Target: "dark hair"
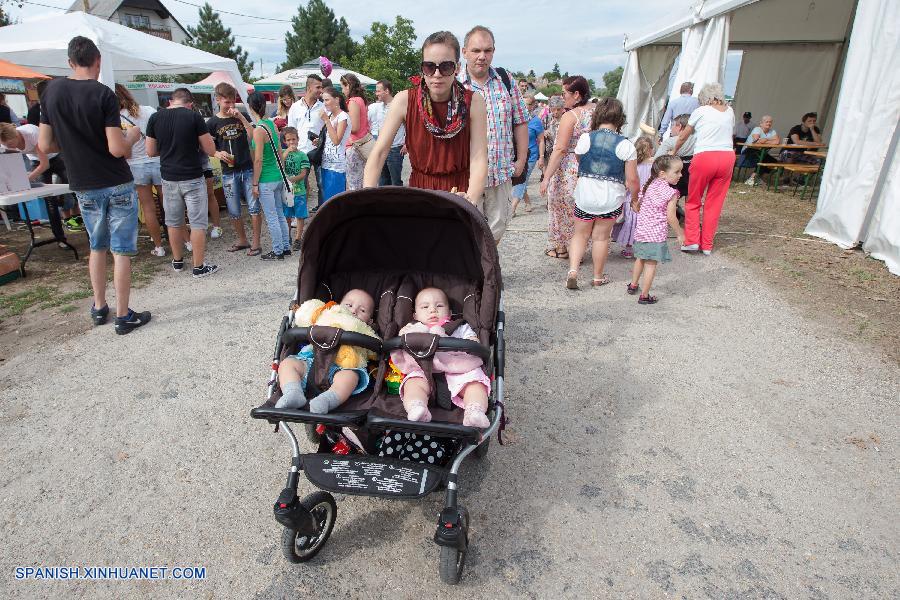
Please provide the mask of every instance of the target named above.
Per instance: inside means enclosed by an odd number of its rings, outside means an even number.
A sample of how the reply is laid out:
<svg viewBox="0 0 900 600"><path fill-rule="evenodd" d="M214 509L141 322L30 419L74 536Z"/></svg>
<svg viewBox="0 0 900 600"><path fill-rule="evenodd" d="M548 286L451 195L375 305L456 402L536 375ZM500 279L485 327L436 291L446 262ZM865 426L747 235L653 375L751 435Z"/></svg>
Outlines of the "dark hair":
<svg viewBox="0 0 900 600"><path fill-rule="evenodd" d="M323 90L328 87L334 87L331 79L326 77L327 78L321 79Z"/></svg>
<svg viewBox="0 0 900 600"><path fill-rule="evenodd" d="M580 96L580 100L577 106L583 106L588 103L590 92L589 86L587 81L583 76L575 75L563 79L562 84L565 89L571 93L579 92Z"/></svg>
<svg viewBox="0 0 900 600"><path fill-rule="evenodd" d="M818 117L817 113L815 112L809 112L805 114L804 114L802 119L801 122L805 122L808 119L812 117L817 119Z"/></svg>
<svg viewBox="0 0 900 600"><path fill-rule="evenodd" d="M471 36L477 33L484 33L488 34L491 38L492 44L495 44L495 39L494 35L490 29L484 26L480 25L476 25L465 34L464 39L464 46L467 46L469 40Z"/></svg>
<svg viewBox="0 0 900 600"><path fill-rule="evenodd" d="M77 66L84 67L92 67L100 57L100 52L95 43L90 39L83 36L76 36L69 41L68 48L68 59Z"/></svg>
<svg viewBox="0 0 900 600"><path fill-rule="evenodd" d="M595 130L604 124L609 124L613 125L616 132L620 132L622 127L626 123L624 108L621 102L615 98L605 97L600 99L593 112L591 124L591 129Z"/></svg>
<svg viewBox="0 0 900 600"><path fill-rule="evenodd" d="M365 92L358 78L354 75L350 73L346 73L341 78L341 82L346 84L348 87L348 98L358 97L363 99L364 103L367 103Z"/></svg>
<svg viewBox="0 0 900 600"><path fill-rule="evenodd" d="M339 106L341 110L346 112L348 110L346 100L342 92L334 87L330 86L323 89L322 93L327 94L339 100Z"/></svg>
<svg viewBox="0 0 900 600"><path fill-rule="evenodd" d="M50 80L40 80L35 86L39 99L40 99L46 89L47 85L49 84Z"/></svg>
<svg viewBox="0 0 900 600"><path fill-rule="evenodd" d="M235 87L230 84L226 82L221 82L215 86L214 91L215 95L227 99L232 100L236 99L237 95L237 91Z"/></svg>
<svg viewBox="0 0 900 600"><path fill-rule="evenodd" d="M384 89L390 94L393 94L392 85L390 81L385 79L384 79L377 81L376 84L381 84Z"/></svg>
<svg viewBox="0 0 900 600"><path fill-rule="evenodd" d="M676 161L679 162L683 162L680 157L665 154L658 157L653 162L650 175L647 181L641 190L641 195L643 196L651 183L659 177L660 173L668 171Z"/></svg>
<svg viewBox="0 0 900 600"><path fill-rule="evenodd" d="M309 79L313 79L321 83L324 80L319 75L314 73L311 73L307 75L307 83Z"/></svg>
<svg viewBox="0 0 900 600"><path fill-rule="evenodd" d="M191 92L187 88L181 87L175 89L172 93L172 100L182 103L193 103L193 96Z"/></svg>
<svg viewBox="0 0 900 600"><path fill-rule="evenodd" d="M120 109L126 109L131 117L136 118L140 116L140 107L128 89L123 85L119 83L115 83L115 92L119 103Z"/></svg>
<svg viewBox="0 0 900 600"><path fill-rule="evenodd" d="M249 94L247 101L247 105L257 116L261 118L265 117L266 99L261 92L254 92Z"/></svg>
<svg viewBox="0 0 900 600"><path fill-rule="evenodd" d="M293 127L287 126L285 126L280 132L283 140L287 135L291 134L299 136L297 129Z"/></svg>
<svg viewBox="0 0 900 600"><path fill-rule="evenodd" d="M283 101L284 98L288 97L292 99L292 101L296 101L296 96L292 87L286 84L279 89L278 96L278 103L276 111L276 114L281 117L286 117L288 109L284 106Z"/></svg>
<svg viewBox="0 0 900 600"><path fill-rule="evenodd" d="M442 44L451 47L454 51L456 61L459 62L460 58L460 45L458 40L454 34L448 31L439 31L429 35L423 43L422 48L423 52L430 45Z"/></svg>

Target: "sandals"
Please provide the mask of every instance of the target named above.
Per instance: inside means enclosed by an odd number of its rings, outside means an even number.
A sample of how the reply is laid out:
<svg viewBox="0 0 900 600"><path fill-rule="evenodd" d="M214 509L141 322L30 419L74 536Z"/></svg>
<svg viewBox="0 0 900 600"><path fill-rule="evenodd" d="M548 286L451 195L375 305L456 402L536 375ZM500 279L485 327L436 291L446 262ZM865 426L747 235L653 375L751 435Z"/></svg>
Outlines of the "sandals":
<svg viewBox="0 0 900 600"><path fill-rule="evenodd" d="M567 272L566 288L570 290L575 290L579 289L577 282L577 271L571 270Z"/></svg>
<svg viewBox="0 0 900 600"><path fill-rule="evenodd" d="M257 247L259 248L250 248L246 254L249 257L259 256L261 253L261 248Z"/></svg>
<svg viewBox="0 0 900 600"><path fill-rule="evenodd" d="M657 296L640 295L638 299L638 304L654 304L658 302Z"/></svg>
<svg viewBox="0 0 900 600"><path fill-rule="evenodd" d="M531 203L527 202L524 206L524 212L526 213L530 213L533 211L533 207Z"/></svg>
<svg viewBox="0 0 900 600"><path fill-rule="evenodd" d="M608 275L604 274L599 278L594 277L591 283L592 287L599 287L607 284L611 281Z"/></svg>
<svg viewBox="0 0 900 600"><path fill-rule="evenodd" d="M639 290L639 286L637 285L632 286L632 284L628 283L626 287L626 291L628 295L633 295L637 294Z"/></svg>
<svg viewBox="0 0 900 600"><path fill-rule="evenodd" d="M563 259L568 259L570 254L565 250L561 251L561 252L556 249L550 248L545 251L545 255L549 257Z"/></svg>
<svg viewBox="0 0 900 600"><path fill-rule="evenodd" d="M236 252L250 248L250 244L238 244L236 243L227 249L227 252Z"/></svg>

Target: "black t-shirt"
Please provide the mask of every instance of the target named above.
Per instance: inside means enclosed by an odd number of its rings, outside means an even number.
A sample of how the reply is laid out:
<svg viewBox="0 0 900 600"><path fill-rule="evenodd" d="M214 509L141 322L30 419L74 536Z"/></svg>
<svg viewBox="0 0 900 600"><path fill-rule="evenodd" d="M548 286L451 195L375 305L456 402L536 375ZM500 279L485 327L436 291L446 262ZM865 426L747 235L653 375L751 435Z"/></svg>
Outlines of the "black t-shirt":
<svg viewBox="0 0 900 600"><path fill-rule="evenodd" d="M40 107L40 103L36 103L30 107L27 113L26 118L28 124L39 125L41 112Z"/></svg>
<svg viewBox="0 0 900 600"><path fill-rule="evenodd" d="M814 129L817 134L820 134L820 130L817 126L813 126L813 128L808 130L805 133L802 129L802 125L798 124L791 128L789 132L788 138L792 141L793 135L798 135L799 141L814 142L815 140L813 136L812 129Z"/></svg>
<svg viewBox="0 0 900 600"><path fill-rule="evenodd" d="M134 180L126 159L112 156L109 152L106 131L107 127L120 128L119 103L111 89L95 80L79 80L67 78L58 78L49 83L42 97L40 122L52 127L55 140L65 156L70 188L76 191L93 190L116 186Z"/></svg>
<svg viewBox="0 0 900 600"><path fill-rule="evenodd" d="M253 168L253 161L245 128L237 118L231 117L224 118L214 115L205 123L216 145L217 150L225 151L235 156L234 167L230 167L222 160L223 173L230 173L235 170L241 171ZM244 113L245 118L249 121L249 117Z"/></svg>
<svg viewBox="0 0 900 600"><path fill-rule="evenodd" d="M158 111L151 116L147 125L147 137L156 140L159 154L162 179L170 181L183 181L202 177L204 171L200 145L198 138L209 132L201 115L186 107L176 107Z"/></svg>

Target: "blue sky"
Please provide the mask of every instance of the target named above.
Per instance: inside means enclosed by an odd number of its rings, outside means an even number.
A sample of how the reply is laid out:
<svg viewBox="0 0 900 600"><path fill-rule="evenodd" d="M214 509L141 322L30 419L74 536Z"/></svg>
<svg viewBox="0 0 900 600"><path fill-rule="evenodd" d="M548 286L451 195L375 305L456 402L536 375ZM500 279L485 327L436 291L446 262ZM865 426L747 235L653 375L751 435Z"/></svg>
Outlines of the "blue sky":
<svg viewBox="0 0 900 600"><path fill-rule="evenodd" d="M624 64L623 37L651 25L667 15L686 8L694 0L600 0L590 3L567 0L550 1L546 0L459 0L455 3L413 2L406 0L382 0L370 3L357 0L329 0L328 4L338 17L343 16L350 25L352 36L359 41L368 32L373 21L392 22L399 13L413 21L420 42L435 30L449 29L461 37L474 24L489 26L496 35L496 65L527 72L530 68L539 74L550 70L557 61L562 71L584 75L600 83L604 72ZM270 74L275 65L284 60L284 35L289 23L256 20L222 13L221 17L256 63L255 74L259 74L261 59L263 73ZM250 2L243 0L212 0L213 8L264 17L289 20L296 12L297 4L270 1ZM185 2L201 4L202 0L161 0L183 25L196 25L198 9ZM29 2L19 8L5 4L11 15L21 20L63 12ZM33 0L47 6L68 7L67 0ZM732 66L726 79L736 79L736 73Z"/></svg>

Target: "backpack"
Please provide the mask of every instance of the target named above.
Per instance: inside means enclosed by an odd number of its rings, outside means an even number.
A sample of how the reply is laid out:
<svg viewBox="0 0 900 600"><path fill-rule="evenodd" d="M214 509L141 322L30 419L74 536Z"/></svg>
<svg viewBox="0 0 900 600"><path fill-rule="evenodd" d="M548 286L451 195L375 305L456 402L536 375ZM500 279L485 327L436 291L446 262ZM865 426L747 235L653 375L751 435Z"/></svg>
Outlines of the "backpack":
<svg viewBox="0 0 900 600"><path fill-rule="evenodd" d="M497 67L496 70L500 77L504 85L511 100L512 100L512 82L509 74L503 67ZM519 185L526 182L527 174L527 168L523 170L521 175L513 177L511 181L512 185ZM514 152L513 157L513 162L517 161L517 149L514 139L513 148Z"/></svg>

